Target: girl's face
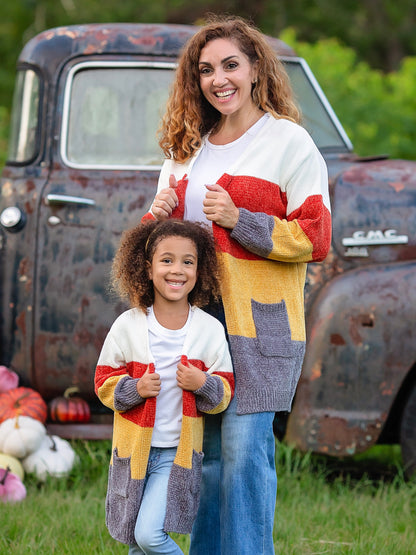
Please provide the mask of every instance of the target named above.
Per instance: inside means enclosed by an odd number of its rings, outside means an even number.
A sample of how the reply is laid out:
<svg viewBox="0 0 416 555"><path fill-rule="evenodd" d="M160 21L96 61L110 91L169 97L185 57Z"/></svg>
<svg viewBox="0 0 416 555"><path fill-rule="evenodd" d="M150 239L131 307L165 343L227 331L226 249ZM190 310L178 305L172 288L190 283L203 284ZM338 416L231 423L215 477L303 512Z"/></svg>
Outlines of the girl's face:
<svg viewBox="0 0 416 555"><path fill-rule="evenodd" d="M236 43L228 39L214 39L205 45L200 54L199 63L200 86L203 94L209 103L223 115L234 115L238 113L243 113L254 106L251 94L252 84L257 76L257 64L251 64L249 59L239 48Z"/></svg>
<svg viewBox="0 0 416 555"><path fill-rule="evenodd" d="M198 258L196 246L194 242L187 238L179 236L171 236L162 239L156 246L151 263L149 263L149 277L153 282L155 298L155 304L162 302L165 303L176 303L181 306L188 304L188 296L196 284L197 276L197 264Z"/></svg>

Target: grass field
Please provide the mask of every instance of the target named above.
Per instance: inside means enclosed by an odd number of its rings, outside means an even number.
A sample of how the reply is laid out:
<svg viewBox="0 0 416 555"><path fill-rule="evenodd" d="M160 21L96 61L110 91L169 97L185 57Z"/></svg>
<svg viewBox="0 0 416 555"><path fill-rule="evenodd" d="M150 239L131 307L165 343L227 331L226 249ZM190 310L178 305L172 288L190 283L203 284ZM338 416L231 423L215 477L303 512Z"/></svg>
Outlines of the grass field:
<svg viewBox="0 0 416 555"><path fill-rule="evenodd" d="M301 454L279 443L276 460L278 475L278 493L275 522L275 553L285 555L349 554L354 555L416 555L416 480L408 481L404 480L399 449L395 447L375 447L365 455L342 461ZM110 442L73 442L80 457L80 463L67 479L51 479L42 485L32 477L26 476L27 498L21 503L0 505L0 554L21 554L25 553L70 555L89 554L127 554L127 547L116 542L108 535L104 522L104 503L110 447ZM184 552L188 553L189 539L184 536L174 536Z"/></svg>

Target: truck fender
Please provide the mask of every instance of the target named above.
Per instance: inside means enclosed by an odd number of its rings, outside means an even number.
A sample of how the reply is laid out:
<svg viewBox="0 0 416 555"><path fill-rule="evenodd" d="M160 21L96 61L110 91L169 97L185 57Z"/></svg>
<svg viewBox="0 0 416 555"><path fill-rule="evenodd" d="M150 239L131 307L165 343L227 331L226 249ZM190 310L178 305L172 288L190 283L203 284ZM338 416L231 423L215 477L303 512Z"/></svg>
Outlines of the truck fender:
<svg viewBox="0 0 416 555"><path fill-rule="evenodd" d="M317 296L309 312L307 320L307 347L302 372L291 413L288 419L285 440L302 450L310 450L337 456L352 455L367 449L376 442L387 419L391 407L404 379L416 360L416 264L411 262L391 265L377 265L360 268L341 274L326 285Z"/></svg>

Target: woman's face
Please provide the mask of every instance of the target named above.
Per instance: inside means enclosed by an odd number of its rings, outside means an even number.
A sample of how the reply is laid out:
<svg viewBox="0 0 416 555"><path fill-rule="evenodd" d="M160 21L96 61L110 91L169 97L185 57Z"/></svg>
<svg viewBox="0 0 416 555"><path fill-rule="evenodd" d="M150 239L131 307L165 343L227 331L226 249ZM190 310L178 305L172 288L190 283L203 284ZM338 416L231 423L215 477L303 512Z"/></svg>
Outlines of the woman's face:
<svg viewBox="0 0 416 555"><path fill-rule="evenodd" d="M224 116L233 115L246 112L247 108L254 106L251 94L252 84L257 76L257 64L251 64L247 56L241 51L236 42L228 39L213 39L201 51L199 62L200 85L204 98Z"/></svg>

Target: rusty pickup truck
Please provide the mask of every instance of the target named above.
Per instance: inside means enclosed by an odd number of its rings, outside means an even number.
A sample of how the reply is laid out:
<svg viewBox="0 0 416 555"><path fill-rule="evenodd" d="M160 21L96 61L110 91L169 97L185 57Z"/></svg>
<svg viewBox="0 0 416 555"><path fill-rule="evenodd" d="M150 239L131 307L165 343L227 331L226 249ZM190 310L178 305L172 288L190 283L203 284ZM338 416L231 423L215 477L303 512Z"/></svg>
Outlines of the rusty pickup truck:
<svg viewBox="0 0 416 555"><path fill-rule="evenodd" d="M0 363L17 371L23 384L35 388L48 401L74 385L91 405L92 417L90 425L62 425L61 436L104 437L110 429L92 388L96 360L109 326L124 307L108 288L109 268L122 231L136 223L147 210L154 195L162 159L155 135L181 47L196 28L178 25L111 24L74 26L50 29L29 40L19 57L12 113L8 161L2 172L0 194ZM309 265L305 292L308 343L302 375L293 406L281 434L299 449L344 457L364 451L376 443L400 443L408 470L416 470L416 162L383 158L360 159L306 62L284 43L270 37L271 44L285 64L308 129L327 162L333 215L333 238L330 253L323 263Z"/></svg>

